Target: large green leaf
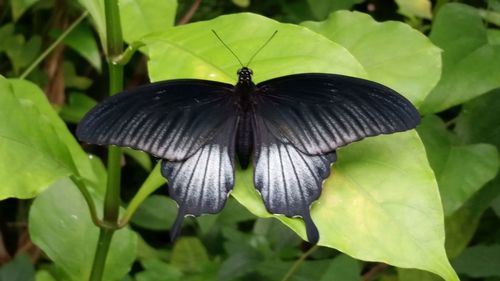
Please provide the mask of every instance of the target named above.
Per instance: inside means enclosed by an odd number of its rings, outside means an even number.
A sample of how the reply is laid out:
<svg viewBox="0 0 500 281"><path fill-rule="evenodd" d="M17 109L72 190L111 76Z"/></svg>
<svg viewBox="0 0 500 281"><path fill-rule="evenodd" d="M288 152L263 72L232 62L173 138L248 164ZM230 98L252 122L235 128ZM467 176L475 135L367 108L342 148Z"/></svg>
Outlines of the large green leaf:
<svg viewBox="0 0 500 281"><path fill-rule="evenodd" d="M62 179L37 197L30 209L29 222L30 236L33 242L45 252L55 263L58 268L62 270L65 277L61 280L76 281L84 281L88 280L95 251L99 230L91 221L87 205L75 185L69 179ZM103 280L118 280L128 272L136 256L137 239L135 233L125 227L114 234L106 262ZM102 206L102 201L95 198L98 207Z"/></svg>
<svg viewBox="0 0 500 281"><path fill-rule="evenodd" d="M500 181L498 176L495 181L489 183L479 191L458 210L450 216L446 217L445 221L446 231L446 241L445 246L448 257L452 260L459 256L469 243L473 237L477 229L483 213L490 205L493 199L500 195ZM438 277L427 272L415 270L401 269L398 272L400 281L436 281L440 280Z"/></svg>
<svg viewBox="0 0 500 281"><path fill-rule="evenodd" d="M423 119L418 129L419 134L426 148L428 157L437 179L439 186L444 209L445 215L450 215L463 205L469 198L485 184L496 176L499 166L499 159L497 150L495 146L490 144L457 144L457 137L451 133L447 131L444 123L438 116L429 116Z"/></svg>
<svg viewBox="0 0 500 281"><path fill-rule="evenodd" d="M368 74L366 78L376 81L392 88L410 99L417 107L421 105L427 95L439 80L441 68L440 50L432 44L430 40L418 31L403 23L393 21L381 23L377 22L368 15L357 12L340 11L331 14L327 20L322 22L304 22L303 25L325 36L349 50L362 65Z"/></svg>
<svg viewBox="0 0 500 281"><path fill-rule="evenodd" d="M467 101L500 86L500 64L491 62L500 61L500 46L489 43L486 25L482 21L481 17L475 8L460 3L452 3L441 7L435 19L430 36L431 40L444 51L443 56L443 71L441 80L428 97L421 109L426 113L431 113L440 111Z"/></svg>
<svg viewBox="0 0 500 281"><path fill-rule="evenodd" d="M325 183L322 197L312 208L312 215L321 233L320 244L338 249L359 259L382 261L397 266L420 268L437 273L447 280L458 280L447 260L444 248L443 214L436 182L427 160L424 148L417 134L413 131L399 134L368 139L338 150L339 161L335 166L332 177ZM195 23L173 28L169 32L148 37L144 40L150 59L149 64L150 76L153 81L177 78L195 78L216 80L232 83L236 82L236 70L240 66L209 30L214 29L245 63L274 31L278 29L278 34L257 56L250 66L254 70L256 82L287 74L307 72L327 72L366 77L366 73L353 56L341 46L303 27L280 23L260 16L246 13L219 17L211 21ZM253 213L262 217L270 217L264 207L262 200L253 187L252 170L237 171L235 188L232 195ZM299 219L278 217L301 236L305 237L303 222ZM438 61L434 47L420 35L415 33L418 39L408 36L407 42L419 42L428 47L424 52L430 52L429 57ZM429 89L432 83L423 78L420 86L415 82L411 88ZM425 90L414 91L412 100L422 100L426 94ZM433 72L440 63L435 63L429 72ZM233 30L246 30L245 34ZM419 72L425 77L426 73Z"/></svg>
<svg viewBox="0 0 500 281"><path fill-rule="evenodd" d="M367 260L380 261L397 266L423 269L438 274L446 280L458 280L447 260L444 248L443 214L436 181L428 163L423 145L415 131L367 139L338 150L338 161L334 166L333 175L324 183L322 197L312 206L312 216L320 231L320 244L338 249L356 258ZM232 195L259 217L272 216L267 213L260 197L253 187L251 170L238 171L236 185ZM276 216L300 235L305 238L305 232L302 220Z"/></svg>
<svg viewBox="0 0 500 281"><path fill-rule="evenodd" d="M9 80L0 77L0 134L0 200L10 197L25 198L33 197L58 179L72 173L75 169L71 160L70 154L64 143L58 136L52 123L53 119L49 116L39 107L39 103L48 102L42 100L44 96L40 89L32 83L19 80Z"/></svg>
<svg viewBox="0 0 500 281"><path fill-rule="evenodd" d="M24 80L6 79L0 77L0 120L4 120L0 125L0 166L0 176L2 188L0 190L0 200L9 197L30 198L35 196L59 178L72 174L82 177L88 186L101 191L105 182L105 177L102 172L102 167L96 166L82 149L64 123L51 106L43 93L36 85Z"/></svg>
<svg viewBox="0 0 500 281"><path fill-rule="evenodd" d="M150 60L148 64L151 81L179 78L195 78L222 81L234 84L237 80L236 70L241 67L238 62L213 34L210 29L215 30L237 55L243 63L247 63L250 58L263 43L277 30L277 34L270 42L255 58L250 66L254 72L254 80L258 82L272 78L289 74L307 72L316 72L339 73L348 75L361 76L365 75L362 68L352 55L339 45L303 27L289 24L283 24L256 14L243 13L239 14L222 16L210 21L199 22L173 28L167 32L144 38ZM239 30L245 30L245 33L235 32L235 27Z"/></svg>

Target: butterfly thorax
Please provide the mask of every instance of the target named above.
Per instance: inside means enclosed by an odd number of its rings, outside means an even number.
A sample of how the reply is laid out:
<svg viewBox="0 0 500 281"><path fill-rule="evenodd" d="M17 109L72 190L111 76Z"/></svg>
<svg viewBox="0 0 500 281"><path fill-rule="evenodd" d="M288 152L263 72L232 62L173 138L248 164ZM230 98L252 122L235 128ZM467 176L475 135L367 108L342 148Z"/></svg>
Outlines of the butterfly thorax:
<svg viewBox="0 0 500 281"><path fill-rule="evenodd" d="M243 67L238 70L238 82L235 88L235 92L238 97L239 116L236 140L236 151L241 167L245 168L249 165L250 157L253 147L253 139L251 114L252 94L256 87L252 80L252 70L246 67Z"/></svg>
<svg viewBox="0 0 500 281"><path fill-rule="evenodd" d="M238 102L241 111L245 112L250 110L250 106L252 102L251 99L251 94L255 89L255 85L252 80L252 74L253 74L252 70L247 67L243 67L237 71L238 77L238 82L235 88L235 92L238 97Z"/></svg>

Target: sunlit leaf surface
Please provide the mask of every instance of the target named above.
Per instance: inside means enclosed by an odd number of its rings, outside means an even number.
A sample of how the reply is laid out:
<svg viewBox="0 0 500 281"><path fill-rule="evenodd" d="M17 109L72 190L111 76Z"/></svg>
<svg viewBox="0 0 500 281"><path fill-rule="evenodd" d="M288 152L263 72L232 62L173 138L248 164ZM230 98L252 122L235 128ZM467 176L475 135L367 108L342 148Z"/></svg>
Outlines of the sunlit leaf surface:
<svg viewBox="0 0 500 281"><path fill-rule="evenodd" d="M325 36L349 50L362 65L367 73L367 78L390 87L397 91L412 101L415 106L419 107L440 78L441 64L440 50L432 44L430 40L421 33L407 25L400 22L390 21L381 23L377 22L367 14L356 12L340 11L331 14L328 19L322 22L304 22L303 25Z"/></svg>
<svg viewBox="0 0 500 281"><path fill-rule="evenodd" d="M312 215L320 231L320 244L338 249L356 258L385 262L396 266L418 268L437 273L447 280L458 280L447 260L444 248L443 214L436 181L427 159L424 147L415 131L371 138L338 150L339 162L333 167L333 175L325 182L322 197L312 207ZM144 40L149 58L150 77L152 81L180 78L200 78L235 83L239 64L210 31L213 28L245 63L274 31L278 30L276 37L256 57L250 66L254 71L256 82L292 73L319 72L339 73L366 78L370 73L343 47L338 44L302 27L279 23L261 16L250 14L239 14L219 17L211 21L194 23L174 28L167 33L150 36ZM260 197L253 187L252 170L237 171L235 191L231 194L253 213L262 217L269 217ZM420 68L411 78L422 80L411 81L409 98L421 102L437 78L427 78ZM435 63L425 71L439 72L439 58L437 50L419 34L409 30L406 39L421 44L427 62ZM278 218L304 238L304 225L300 219ZM356 30L371 27L371 22L362 20ZM378 81L390 81L391 72L387 72ZM245 30L244 34L233 30ZM374 57L378 53L372 49Z"/></svg>

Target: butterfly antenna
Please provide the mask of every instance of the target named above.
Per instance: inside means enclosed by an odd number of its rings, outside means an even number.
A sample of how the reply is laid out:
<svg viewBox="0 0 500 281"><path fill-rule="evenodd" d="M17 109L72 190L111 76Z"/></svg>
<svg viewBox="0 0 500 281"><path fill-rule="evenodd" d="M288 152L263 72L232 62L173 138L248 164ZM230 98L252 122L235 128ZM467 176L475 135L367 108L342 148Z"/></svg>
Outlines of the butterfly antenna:
<svg viewBox="0 0 500 281"><path fill-rule="evenodd" d="M231 49L221 38L216 32L216 31L212 29L213 30L211 30L221 43L229 50L238 61L243 68L244 66L241 61L238 57Z"/></svg>
<svg viewBox="0 0 500 281"><path fill-rule="evenodd" d="M275 30L274 32L264 44L255 52L249 60L247 64L245 65L248 67L257 54L270 42L277 33L279 31Z"/></svg>

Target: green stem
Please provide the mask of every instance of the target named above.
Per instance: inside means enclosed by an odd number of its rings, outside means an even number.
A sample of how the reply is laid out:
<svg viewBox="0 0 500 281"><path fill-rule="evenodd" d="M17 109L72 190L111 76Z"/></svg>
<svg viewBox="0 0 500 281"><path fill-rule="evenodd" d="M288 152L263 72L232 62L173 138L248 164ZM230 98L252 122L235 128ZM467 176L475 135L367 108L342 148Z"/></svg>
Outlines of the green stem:
<svg viewBox="0 0 500 281"><path fill-rule="evenodd" d="M315 245L312 247L299 258L292 266L285 275L282 280L283 281L288 281L299 268L308 256L309 256L319 248L319 246L317 245Z"/></svg>
<svg viewBox="0 0 500 281"><path fill-rule="evenodd" d="M107 164L108 170L108 179L106 192L104 200L103 220L110 223L116 223L119 217L120 195L120 187L121 167L120 163L121 155L121 149L117 147L108 147L108 160Z"/></svg>
<svg viewBox="0 0 500 281"><path fill-rule="evenodd" d="M117 57L112 59L115 64L126 65L130 60L137 50L146 45L142 42L133 42L126 48L124 52Z"/></svg>
<svg viewBox="0 0 500 281"><path fill-rule="evenodd" d="M96 249L94 260L94 264L92 270L91 275L89 280L94 281L101 280L104 272L106 259L110 245L114 230L101 228Z"/></svg>
<svg viewBox="0 0 500 281"><path fill-rule="evenodd" d="M138 191L132 199L126 209L119 223L119 227L123 227L128 224L128 223L137 209L146 198L158 188L165 183L165 178L162 177L160 173L160 162L158 162L155 167L144 182Z"/></svg>
<svg viewBox="0 0 500 281"><path fill-rule="evenodd" d="M118 4L118 0L105 0L106 37L107 41L106 52L108 60L109 84L109 94L112 95L121 91L123 87L123 66L119 64L114 63L113 58L118 57L123 51L123 42ZM120 168L121 152L120 148L116 147L109 147L108 152L108 160L107 164L108 170L108 180L103 209L103 224L115 225L118 223L120 202L120 180L121 172ZM106 259L110 246L111 240L115 230L101 227L91 272L90 281L101 281L103 275Z"/></svg>
<svg viewBox="0 0 500 281"><path fill-rule="evenodd" d="M39 56L37 58L20 76L20 79L25 79L41 61L43 61L57 46L67 37L70 32L74 30L79 23L85 19L88 14L88 11L86 11L67 29Z"/></svg>
<svg viewBox="0 0 500 281"><path fill-rule="evenodd" d="M99 218L97 214L97 210L93 199L91 195L86 187L78 176L73 175L69 177L71 178L71 179L75 184L83 196L89 208L90 214L91 214L91 218L93 222L96 226L100 226L102 223Z"/></svg>

